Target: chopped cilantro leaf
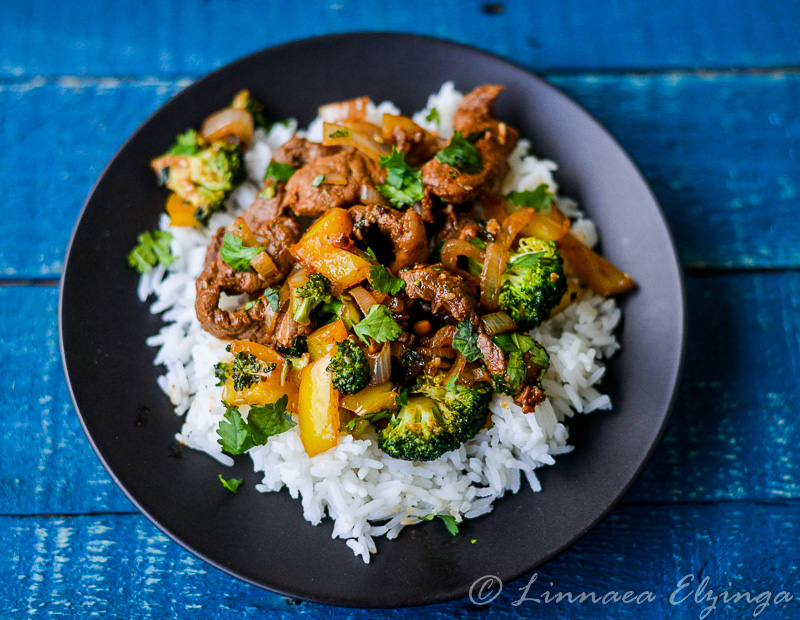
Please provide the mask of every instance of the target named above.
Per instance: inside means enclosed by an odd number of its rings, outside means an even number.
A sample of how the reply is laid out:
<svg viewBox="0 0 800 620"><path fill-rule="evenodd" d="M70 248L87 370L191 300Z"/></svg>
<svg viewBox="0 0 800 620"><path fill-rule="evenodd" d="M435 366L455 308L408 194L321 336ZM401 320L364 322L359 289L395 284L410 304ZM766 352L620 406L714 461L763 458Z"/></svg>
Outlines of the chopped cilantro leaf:
<svg viewBox="0 0 800 620"><path fill-rule="evenodd" d="M370 424L380 420L392 418L393 414L387 410L383 410L378 412L366 414L360 416L356 416L344 425L342 428L351 431L355 429L356 423L360 420L367 420Z"/></svg>
<svg viewBox="0 0 800 620"><path fill-rule="evenodd" d="M264 180L273 179L278 182L287 181L293 176L295 170L292 166L273 161L268 164L268 166L265 173Z"/></svg>
<svg viewBox="0 0 800 620"><path fill-rule="evenodd" d="M541 183L534 191L527 190L519 192L511 192L504 197L518 207L533 207L536 211L540 211L549 205L553 199L553 194L545 183Z"/></svg>
<svg viewBox="0 0 800 620"><path fill-rule="evenodd" d="M445 384L445 389L451 392L455 390L459 376L458 374L453 374L449 380Z"/></svg>
<svg viewBox="0 0 800 620"><path fill-rule="evenodd" d="M392 316L391 312L386 306L379 304L375 304L369 311L366 317L357 324L353 326L353 330L358 337L366 343L370 337L377 342L383 343L394 340L400 336L403 332L402 328L397 324Z"/></svg>
<svg viewBox="0 0 800 620"><path fill-rule="evenodd" d="M250 409L246 423L237 408L223 402L226 408L226 413L217 430L218 442L226 452L236 456L257 445L264 445L271 436L282 433L296 425L287 411L288 397L284 395L274 403L261 406L254 405Z"/></svg>
<svg viewBox="0 0 800 620"><path fill-rule="evenodd" d="M448 145L436 154L436 160L442 163L453 167L466 174L475 174L479 172L483 169L483 165L480 154L475 146L462 136L461 132L456 131Z"/></svg>
<svg viewBox="0 0 800 620"><path fill-rule="evenodd" d="M545 257L545 252L529 252L518 255L507 263L507 270L522 269L529 269L538 265L545 267L550 267L555 261L554 259Z"/></svg>
<svg viewBox="0 0 800 620"><path fill-rule="evenodd" d="M242 453L249 449L254 445L246 424L237 408L224 403L226 408L226 412L222 421L220 421L217 433L219 437L217 442L222 446L223 450L233 455L237 455Z"/></svg>
<svg viewBox="0 0 800 620"><path fill-rule="evenodd" d="M445 514L437 514L435 515L431 515L419 517L420 520L425 521L430 521L436 517L440 518L445 525L449 532L454 536L458 534L459 530L458 525L456 519L453 515Z"/></svg>
<svg viewBox="0 0 800 620"><path fill-rule="evenodd" d="M368 247L366 250L366 254L374 261L377 261L377 258L374 252L371 248Z"/></svg>
<svg viewBox="0 0 800 620"><path fill-rule="evenodd" d="M252 272L253 270L250 265L250 261L267 248L261 247L247 247L243 246L242 239L232 233L226 233L223 238L223 243L220 249L220 255L224 261L234 269L243 272Z"/></svg>
<svg viewBox="0 0 800 620"><path fill-rule="evenodd" d="M248 311L257 304L259 300L257 298L256 300L252 300L247 302L244 306L243 309L246 311Z"/></svg>
<svg viewBox="0 0 800 620"><path fill-rule="evenodd" d="M471 324L467 321L461 321L457 326L453 339L453 347L460 352L465 357L468 362L473 362L479 360L482 354L477 345L478 336Z"/></svg>
<svg viewBox="0 0 800 620"><path fill-rule="evenodd" d="M522 384L526 377L526 369L522 352L510 352L506 371L507 383L508 387L512 389L516 389Z"/></svg>
<svg viewBox="0 0 800 620"><path fill-rule="evenodd" d="M277 290L270 288L266 288L263 295L270 307L274 312L278 312L280 305L280 298L279 294Z"/></svg>
<svg viewBox="0 0 800 620"><path fill-rule="evenodd" d="M174 236L168 232L157 230L152 232L144 232L138 236L138 243L128 255L127 258L128 264L136 269L139 274L149 273L157 263L168 266L177 259L172 255L170 247L170 242Z"/></svg>
<svg viewBox="0 0 800 620"><path fill-rule="evenodd" d="M398 395L394 403L398 406L404 406L408 404L408 388L402 388L398 391Z"/></svg>
<svg viewBox="0 0 800 620"><path fill-rule="evenodd" d="M381 265L373 265L370 267L369 278L372 286L379 291L393 295L397 295L400 291L405 290L406 284L402 279L394 277L388 269Z"/></svg>
<svg viewBox="0 0 800 620"><path fill-rule="evenodd" d="M233 478L229 480L225 480L220 473L219 479L225 488L233 493L237 493L239 488L243 482L243 479L239 479Z"/></svg>
<svg viewBox="0 0 800 620"><path fill-rule="evenodd" d="M499 348L505 352L519 352L524 353L535 347L536 343L532 337L525 333L504 333L493 336L492 339Z"/></svg>
<svg viewBox="0 0 800 620"><path fill-rule="evenodd" d="M433 107L430 111L425 117L425 120L429 122L435 122L438 126L440 123L440 117L437 108Z"/></svg>
<svg viewBox="0 0 800 620"><path fill-rule="evenodd" d="M177 136L175 144L167 151L166 155L183 156L188 156L196 154L198 152L197 137L197 133L195 129L190 129L185 132Z"/></svg>
<svg viewBox="0 0 800 620"><path fill-rule="evenodd" d="M378 191L390 201L395 207L410 206L422 200L423 196L422 172L412 167L407 164L403 153L393 146L390 156L380 157L380 166L388 171L385 183L377 187Z"/></svg>

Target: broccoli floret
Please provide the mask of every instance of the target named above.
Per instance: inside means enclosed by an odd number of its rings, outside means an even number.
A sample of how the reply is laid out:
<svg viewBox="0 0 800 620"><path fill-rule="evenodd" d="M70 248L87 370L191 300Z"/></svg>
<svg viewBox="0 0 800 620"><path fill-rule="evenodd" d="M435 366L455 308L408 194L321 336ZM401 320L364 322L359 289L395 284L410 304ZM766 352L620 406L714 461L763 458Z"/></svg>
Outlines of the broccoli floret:
<svg viewBox="0 0 800 620"><path fill-rule="evenodd" d="M276 363L267 363L263 362L251 354L244 352L240 352L235 355L232 367L233 386L235 391L240 391L250 387L266 378L276 367Z"/></svg>
<svg viewBox="0 0 800 620"><path fill-rule="evenodd" d="M233 371L233 363L227 362L220 362L214 365L215 372L215 376L218 381L217 386L223 386Z"/></svg>
<svg viewBox="0 0 800 620"><path fill-rule="evenodd" d="M507 267L503 274L499 297L499 308L509 314L522 329L532 329L550 316L550 312L560 301L567 289L567 284L563 269L563 261L554 242L541 240L534 237L520 238L519 248L511 251Z"/></svg>
<svg viewBox="0 0 800 620"><path fill-rule="evenodd" d="M325 303L330 302L333 298L330 292L330 280L326 277L320 274L310 274L308 282L294 290L292 302L292 307L293 318L298 324L307 325L310 321L310 312L319 305Z"/></svg>
<svg viewBox="0 0 800 620"><path fill-rule="evenodd" d="M366 387L370 379L370 370L366 355L361 347L356 344L352 339L347 339L337 345L337 350L326 370L332 373L332 382L334 387L343 394L353 394L360 391Z"/></svg>
<svg viewBox="0 0 800 620"><path fill-rule="evenodd" d="M224 209L223 202L241 178L243 170L240 146L222 141L208 143L194 131L190 130L179 136L176 142L165 155L154 160L151 164L161 183L174 192L182 199L195 207L195 218L205 226L213 213Z"/></svg>
<svg viewBox="0 0 800 620"><path fill-rule="evenodd" d="M298 335L293 340L291 346L278 346L277 351L283 356L287 358L299 358L308 351L307 342L307 337L304 335Z"/></svg>
<svg viewBox="0 0 800 620"><path fill-rule="evenodd" d="M391 456L407 460L426 461L436 459L446 452L457 448L465 441L475 436L486 423L492 392L491 385L482 381L470 387L459 384L451 391L444 387L445 372L432 377L424 375L414 389L415 393L409 396L407 404L403 405L385 428L378 431L379 447Z"/></svg>

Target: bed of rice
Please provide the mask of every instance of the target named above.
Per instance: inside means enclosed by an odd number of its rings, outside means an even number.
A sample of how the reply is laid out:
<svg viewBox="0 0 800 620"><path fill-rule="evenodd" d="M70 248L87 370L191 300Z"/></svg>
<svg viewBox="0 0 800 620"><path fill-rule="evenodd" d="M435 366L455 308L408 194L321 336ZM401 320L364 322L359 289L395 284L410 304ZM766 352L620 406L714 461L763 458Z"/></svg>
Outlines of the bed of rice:
<svg viewBox="0 0 800 620"><path fill-rule="evenodd" d="M345 433L336 447L311 459L304 450L296 427L249 451L255 470L265 475L257 490L271 493L285 487L293 498L300 498L306 520L315 525L327 516L334 520L333 537L340 538L366 563L375 551L374 537L396 538L403 527L419 522L418 518L435 514L452 514L458 521L490 513L493 502L508 492L517 493L525 482L534 492L541 489L534 469L554 463L554 456L570 451L564 420L574 414L612 408L610 399L595 387L605 372L604 360L619 348L613 332L621 317L615 302L590 294L531 333L551 355L551 365L543 380L547 400L527 415L506 396L496 395L491 404L493 425L458 449L433 462L421 463L392 459L378 449L372 433L357 440ZM152 313L162 313L166 325L146 343L159 349L154 363L166 367L158 382L185 421L176 439L228 465L234 462L218 445L216 430L225 411L221 404L222 387L216 386L213 365L226 358L225 343L202 331L194 313L195 281L202 270L205 253L214 230L227 224L252 203L273 151L297 132L295 121L274 125L268 133L258 129L245 158L249 180L232 192L227 213L214 215L207 230L170 227L167 214L161 216L160 227L173 233L172 252L178 259L167 269L160 266L140 279L138 294L142 302L153 294ZM552 174L557 165L528 154L529 144L522 139L510 159L511 170L504 183L503 191L534 190L541 182L558 192ZM463 95L447 82L414 117L415 122L448 138L452 133L452 116ZM593 224L581 214L574 201L559 196L558 206L575 221L573 227L593 246L598 239ZM368 120L379 124L383 113L400 113L393 104L370 105ZM305 134L311 139L321 140L321 119L314 120ZM441 127L424 119L433 106L438 110ZM244 302L234 296L221 302L234 309Z"/></svg>

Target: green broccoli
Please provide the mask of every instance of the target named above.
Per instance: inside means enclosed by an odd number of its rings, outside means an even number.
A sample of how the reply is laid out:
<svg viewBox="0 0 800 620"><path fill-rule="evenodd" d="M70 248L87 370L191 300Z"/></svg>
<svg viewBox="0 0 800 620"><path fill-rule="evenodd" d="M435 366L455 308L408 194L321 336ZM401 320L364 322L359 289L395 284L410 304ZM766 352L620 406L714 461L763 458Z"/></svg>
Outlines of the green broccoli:
<svg viewBox="0 0 800 620"><path fill-rule="evenodd" d="M307 342L307 337L304 335L298 335L293 340L290 346L277 346L277 350L283 357L290 358L299 358L308 351Z"/></svg>
<svg viewBox="0 0 800 620"><path fill-rule="evenodd" d="M292 301L292 310L293 318L298 324L307 325L310 321L310 317L311 311L319 305L329 302L334 298L330 292L330 280L326 277L320 274L311 274L307 282L294 290Z"/></svg>
<svg viewBox="0 0 800 620"><path fill-rule="evenodd" d="M219 141L208 143L192 129L178 136L175 144L162 156L152 161L151 166L158 176L160 183L170 189L182 199L195 207L195 218L205 226L213 213L224 209L223 202L241 178L244 172L240 145Z"/></svg>
<svg viewBox="0 0 800 620"><path fill-rule="evenodd" d="M335 388L343 394L353 394L360 391L366 387L370 379L370 370L366 355L361 347L353 339L347 339L337 345L337 350L326 370L332 373L332 381Z"/></svg>
<svg viewBox="0 0 800 620"><path fill-rule="evenodd" d="M509 260L503 274L499 297L499 307L509 315L523 329L532 329L550 316L550 312L560 301L567 289L567 283L563 270L563 262L554 242L541 240L534 237L520 238L519 248L510 252Z"/></svg>
<svg viewBox="0 0 800 620"><path fill-rule="evenodd" d="M485 425L489 411L488 406L492 396L492 389L488 383L480 382L470 387L458 384L451 391L444 386L445 372L433 376L423 376L408 399L385 428L378 431L379 447L391 456L407 460L426 461L438 458L446 452L456 449L465 441L475 436Z"/></svg>
<svg viewBox="0 0 800 620"><path fill-rule="evenodd" d="M275 363L267 363L263 362L251 354L244 352L240 352L235 355L232 366L233 390L240 391L250 387L266 378L277 366Z"/></svg>

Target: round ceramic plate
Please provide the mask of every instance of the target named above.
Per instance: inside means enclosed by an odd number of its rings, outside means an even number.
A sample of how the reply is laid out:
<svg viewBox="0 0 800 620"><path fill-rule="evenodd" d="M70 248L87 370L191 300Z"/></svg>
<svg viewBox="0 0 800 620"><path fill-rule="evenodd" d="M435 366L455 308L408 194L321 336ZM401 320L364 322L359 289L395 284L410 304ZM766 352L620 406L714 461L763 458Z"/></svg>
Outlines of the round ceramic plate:
<svg viewBox="0 0 800 620"><path fill-rule="evenodd" d="M521 68L477 50L438 40L404 35L352 34L300 41L260 52L235 62L190 85L161 108L131 136L105 170L88 199L72 236L62 282L60 312L61 351L75 407L89 440L114 481L152 522L190 552L229 574L284 595L338 605L384 607L426 604L465 596L478 576L493 574L507 580L529 571L568 548L589 530L613 507L639 474L658 441L676 393L683 358L685 303L680 269L665 220L645 180L619 144L588 113L555 88ZM153 366L155 351L144 344L163 324L136 296L138 276L125 262L139 232L155 228L168 193L157 185L147 162L167 149L178 132L200 125L206 115L228 104L235 92L248 87L274 120L292 116L307 125L320 104L369 94L375 101L392 100L406 113L423 108L428 96L449 79L463 92L485 82L507 85L498 103L497 116L518 128L532 142L535 152L559 163L557 178L564 194L577 199L599 227L604 255L634 276L639 288L623 297L624 321L620 331L622 351L611 361L604 386L613 399L614 411L576 418L569 423L574 452L558 458L556 465L539 470L543 492L524 491L497 501L492 514L465 522L455 538L437 521L405 529L397 540L377 539L378 552L367 566L340 540L332 540L329 520L316 527L303 520L301 505L286 492L262 494L253 489L259 479L245 455L229 471L205 454L175 447L174 436L182 424L155 381L162 369ZM217 475L246 479L236 497L221 488Z"/></svg>

